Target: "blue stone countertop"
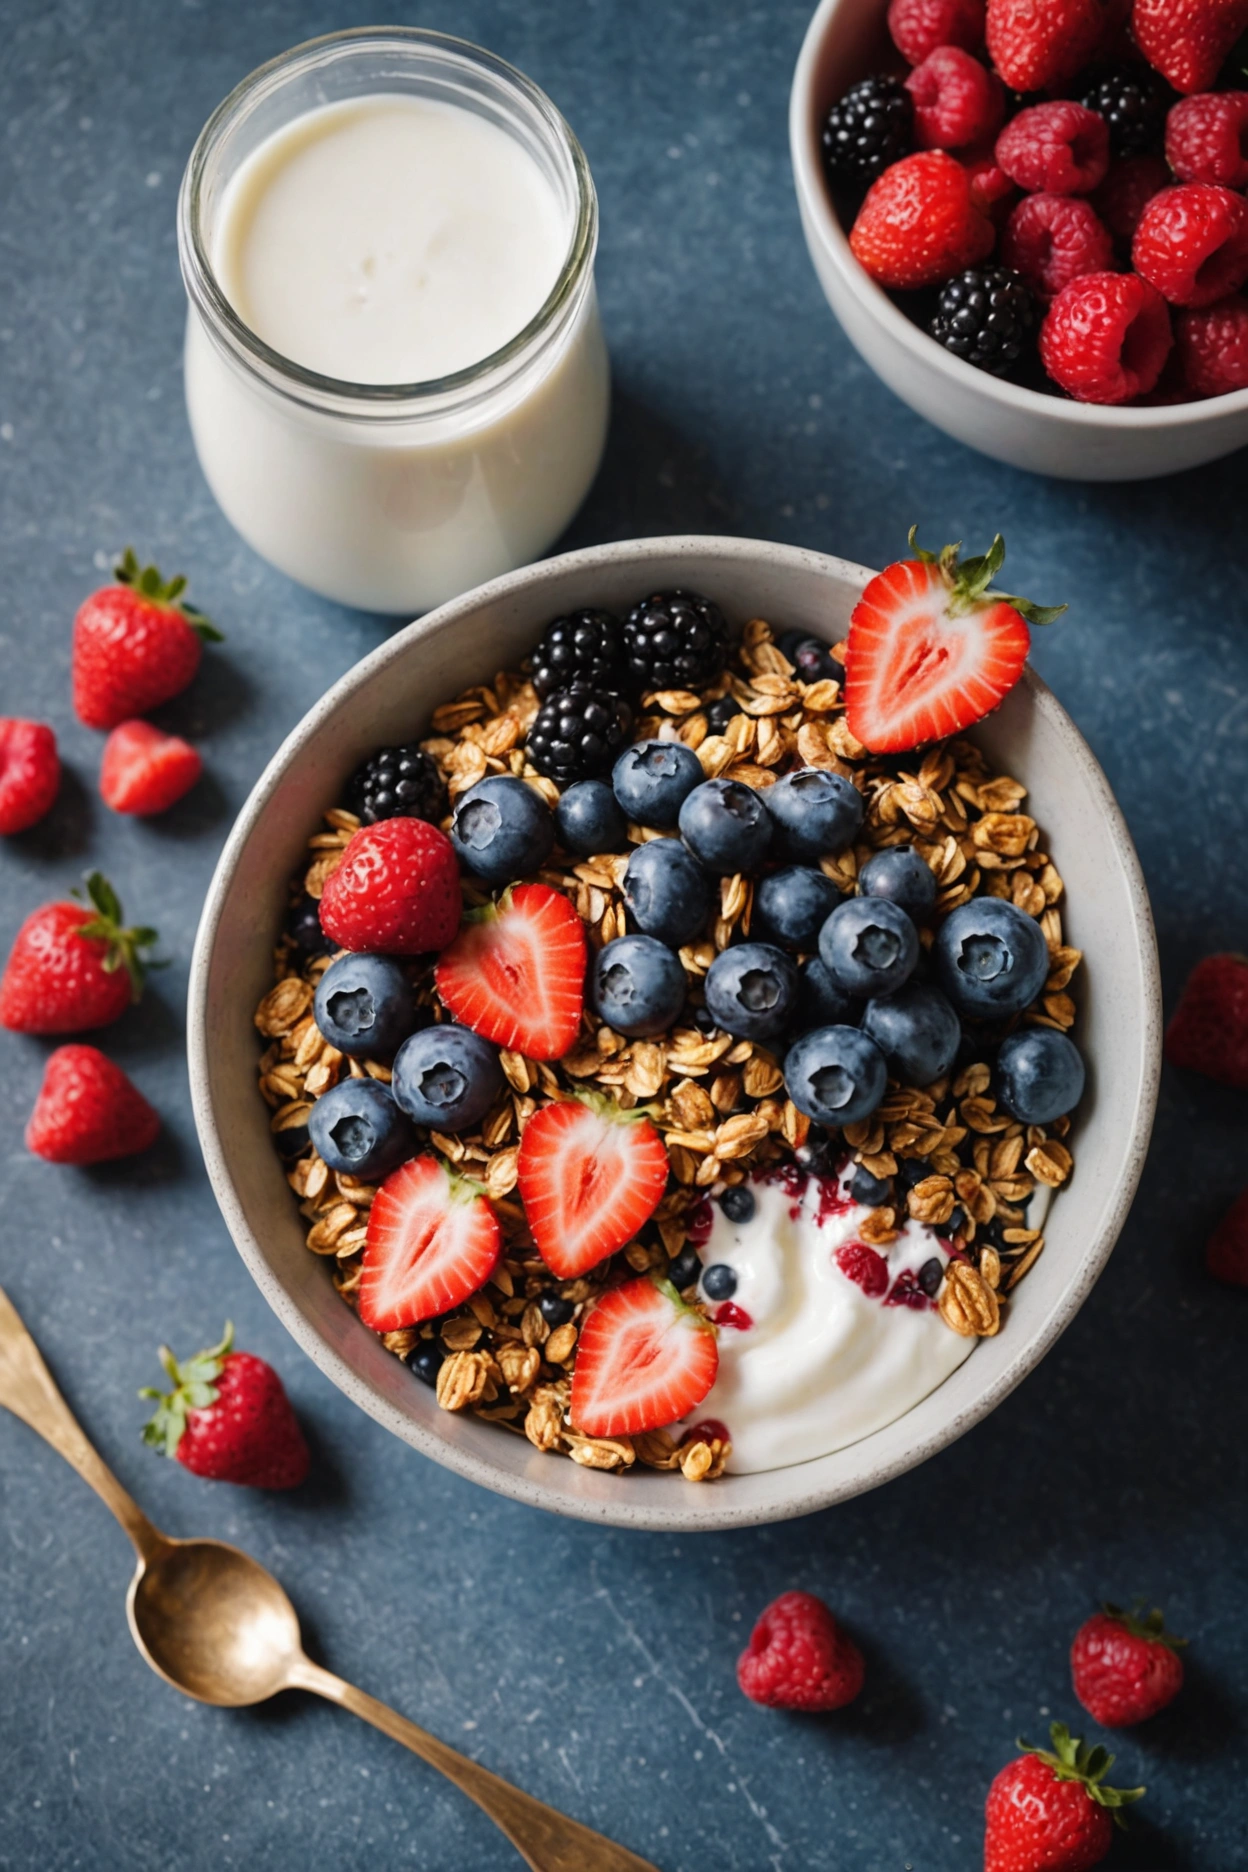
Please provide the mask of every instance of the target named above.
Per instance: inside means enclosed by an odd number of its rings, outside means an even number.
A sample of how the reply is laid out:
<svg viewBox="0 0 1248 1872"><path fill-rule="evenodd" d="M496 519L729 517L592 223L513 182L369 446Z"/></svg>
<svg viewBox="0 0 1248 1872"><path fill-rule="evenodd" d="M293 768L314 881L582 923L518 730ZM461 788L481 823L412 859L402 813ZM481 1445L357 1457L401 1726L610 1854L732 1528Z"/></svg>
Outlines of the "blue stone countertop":
<svg viewBox="0 0 1248 1872"><path fill-rule="evenodd" d="M991 1418L923 1468L866 1497L797 1523L693 1539L620 1532L548 1517L481 1492L414 1454L348 1404L289 1340L242 1268L208 1190L191 1119L181 1034L188 962L202 896L231 819L283 734L390 626L311 597L252 556L220 516L197 469L183 412L174 196L193 138L213 106L249 69L303 38L372 18L362 0L3 0L0 20L0 709L53 722L70 770L53 816L0 853L0 945L25 914L99 863L139 919L159 924L171 965L104 1041L165 1115L162 1142L134 1165L66 1172L26 1155L21 1133L50 1043L5 1035L0 1049L0 1275L104 1456L161 1526L240 1541L289 1586L319 1656L490 1766L674 1872L963 1872L979 1863L984 1792L1018 1735L1076 1716L1066 1658L1072 1631L1099 1599L1147 1595L1190 1640L1187 1689L1167 1714L1117 1739L1120 1782L1149 1788L1110 1864L1220 1872L1248 1865L1243 1773L1248 1704L1247 1300L1203 1276L1200 1246L1246 1175L1244 1098L1167 1070L1144 1188L1104 1278L1056 1350ZM808 10L803 0L434 0L404 18L484 42L546 87L584 142L602 200L599 279L617 386L607 462L565 545L684 529L778 538L880 565L916 519L926 540L1008 538L1010 588L1072 606L1034 658L1103 761L1140 851L1157 915L1168 1005L1199 955L1248 946L1248 635L1243 594L1241 462L1132 487L1047 483L970 453L908 413L853 354L823 302L800 236L787 154L786 98ZM90 1492L21 1424L0 1414L0 1868L215 1872L227 1867L509 1868L519 1862L475 1809L389 1741L309 1698L233 1714L186 1703L149 1673L124 1628L128 1542ZM69 710L70 623L77 604L129 541L175 571L229 638L161 719L201 744L209 775L179 808L148 824L111 816L95 793L100 741ZM137 1387L156 1378L155 1347L211 1344L224 1319L280 1369L315 1448L314 1479L289 1497L210 1486L141 1447ZM864 1645L869 1687L841 1716L804 1720L754 1708L736 1689L733 1661L762 1604L793 1586L824 1594Z"/></svg>

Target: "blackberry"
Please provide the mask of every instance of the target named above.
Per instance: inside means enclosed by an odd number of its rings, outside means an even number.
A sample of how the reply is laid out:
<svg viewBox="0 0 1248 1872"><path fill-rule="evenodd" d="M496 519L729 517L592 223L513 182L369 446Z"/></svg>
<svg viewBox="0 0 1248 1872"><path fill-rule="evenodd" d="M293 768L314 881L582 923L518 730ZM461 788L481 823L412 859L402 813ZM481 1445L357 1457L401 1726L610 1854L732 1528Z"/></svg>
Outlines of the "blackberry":
<svg viewBox="0 0 1248 1872"><path fill-rule="evenodd" d="M672 689L701 690L716 680L724 669L727 652L727 625L716 603L698 594L680 589L648 596L633 607L623 625L623 638L630 678L640 692Z"/></svg>
<svg viewBox="0 0 1248 1872"><path fill-rule="evenodd" d="M709 734L722 735L731 719L744 711L734 696L727 694L711 703L706 710Z"/></svg>
<svg viewBox="0 0 1248 1872"><path fill-rule="evenodd" d="M1123 65L1104 72L1086 90L1081 100L1085 107L1100 115L1108 126L1112 151L1117 157L1161 150L1164 140L1166 117L1177 96L1161 75L1143 66Z"/></svg>
<svg viewBox="0 0 1248 1872"><path fill-rule="evenodd" d="M1018 360L1033 338L1037 323L1034 297L1019 274L1006 267L994 266L968 270L952 278L941 290L936 312L928 328L937 342L968 363L996 375L1002 375Z"/></svg>
<svg viewBox="0 0 1248 1872"><path fill-rule="evenodd" d="M532 678L536 691L542 699L577 682L602 691L621 692L626 684L626 666L619 620L604 610L587 608L556 619L548 625L531 657Z"/></svg>
<svg viewBox="0 0 1248 1872"><path fill-rule="evenodd" d="M397 816L410 816L436 824L448 810L445 784L435 762L414 743L402 746L380 749L359 767L350 782L347 793L348 803L366 825Z"/></svg>
<svg viewBox="0 0 1248 1872"><path fill-rule="evenodd" d="M821 136L825 165L835 179L867 183L876 179L886 168L911 152L913 145L913 102L903 83L893 76L870 77L853 86L827 114Z"/></svg>
<svg viewBox="0 0 1248 1872"><path fill-rule="evenodd" d="M551 695L543 704L528 733L527 752L535 767L561 788L608 773L626 744L631 723L631 710L618 694L579 683Z"/></svg>

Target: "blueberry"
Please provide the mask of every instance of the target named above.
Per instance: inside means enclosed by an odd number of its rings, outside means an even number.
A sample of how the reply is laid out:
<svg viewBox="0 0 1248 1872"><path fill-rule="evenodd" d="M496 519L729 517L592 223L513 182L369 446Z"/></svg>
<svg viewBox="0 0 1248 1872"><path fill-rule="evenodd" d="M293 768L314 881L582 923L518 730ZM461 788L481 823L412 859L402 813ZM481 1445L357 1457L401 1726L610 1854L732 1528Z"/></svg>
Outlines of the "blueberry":
<svg viewBox="0 0 1248 1872"><path fill-rule="evenodd" d="M303 1153L310 1141L310 1135L306 1125L295 1125L274 1133L274 1141L279 1155L285 1162L291 1162Z"/></svg>
<svg viewBox="0 0 1248 1872"><path fill-rule="evenodd" d="M784 648L783 653L793 665L797 678L807 684L830 679L843 683L845 675L844 668L832 655L827 645L815 637L794 634L796 641L790 639L791 647Z"/></svg>
<svg viewBox="0 0 1248 1872"><path fill-rule="evenodd" d="M367 1181L380 1180L417 1151L415 1133L386 1086L371 1078L346 1078L328 1090L313 1104L308 1119L308 1131L316 1150L330 1168Z"/></svg>
<svg viewBox="0 0 1248 1872"><path fill-rule="evenodd" d="M318 902L305 892L287 914L285 928L301 955L310 957L333 952L336 946L324 933L320 921Z"/></svg>
<svg viewBox="0 0 1248 1872"><path fill-rule="evenodd" d="M496 1047L470 1029L453 1024L440 1024L414 1034L400 1047L393 1066L393 1093L399 1105L416 1122L448 1133L470 1129L486 1115L504 1085Z"/></svg>
<svg viewBox="0 0 1248 1872"><path fill-rule="evenodd" d="M334 962L321 978L314 997L315 1023L326 1040L347 1056L388 1059L420 1022L410 982L398 963L384 956L353 952Z"/></svg>
<svg viewBox="0 0 1248 1872"><path fill-rule="evenodd" d="M815 955L802 962L799 973L799 990L793 1025L796 1031L808 1031L816 1027L838 1025L857 1025L860 1015L860 1003L837 983L819 956Z"/></svg>
<svg viewBox="0 0 1248 1872"><path fill-rule="evenodd" d="M461 864L481 880L493 884L506 883L537 871L551 852L555 835L554 818L538 794L521 779L505 775L488 777L462 795L455 806L450 837Z"/></svg>
<svg viewBox="0 0 1248 1872"><path fill-rule="evenodd" d="M709 1299L716 1301L729 1300L737 1290L738 1278L734 1269L727 1264L717 1263L705 1269L701 1279L702 1290Z"/></svg>
<svg viewBox="0 0 1248 1872"><path fill-rule="evenodd" d="M729 693L708 705L705 711L707 719L709 733L713 735L723 735L729 721L743 712L741 705L734 696Z"/></svg>
<svg viewBox="0 0 1248 1872"><path fill-rule="evenodd" d="M898 1186L902 1193L906 1194L919 1183L933 1174L932 1165L928 1160L921 1158L907 1158L901 1160L897 1175Z"/></svg>
<svg viewBox="0 0 1248 1872"><path fill-rule="evenodd" d="M553 1330L567 1323L572 1319L575 1309L574 1303L551 1290L540 1294L537 1302L540 1312L548 1327Z"/></svg>
<svg viewBox="0 0 1248 1872"><path fill-rule="evenodd" d="M708 1037L717 1031L716 1024L709 1010L704 1006L697 1006L692 1009L689 1017L694 1028L700 1033Z"/></svg>
<svg viewBox="0 0 1248 1872"><path fill-rule="evenodd" d="M424 1383L432 1387L436 1385L438 1373L446 1355L437 1339L420 1340L407 1356L406 1363L414 1375Z"/></svg>
<svg viewBox="0 0 1248 1872"><path fill-rule="evenodd" d="M916 928L905 912L887 899L857 898L844 902L826 921L819 935L819 955L838 985L848 992L867 997L895 992L907 981L918 959L920 947Z"/></svg>
<svg viewBox="0 0 1248 1872"><path fill-rule="evenodd" d="M966 1211L960 1207L956 1205L944 1227L944 1231L950 1239L964 1233L966 1226Z"/></svg>
<svg viewBox="0 0 1248 1872"><path fill-rule="evenodd" d="M670 1264L667 1276L678 1291L683 1291L697 1282L701 1272L701 1262L696 1249L691 1245L686 1245Z"/></svg>
<svg viewBox="0 0 1248 1872"><path fill-rule="evenodd" d="M713 872L725 875L758 871L766 855L772 832L772 820L759 792L739 782L721 778L703 782L689 793L679 811L679 833L696 857Z"/></svg>
<svg viewBox="0 0 1248 1872"><path fill-rule="evenodd" d="M875 1208L889 1202L892 1194L891 1181L877 1178L863 1166L859 1165L849 1186L849 1193L856 1202Z"/></svg>
<svg viewBox="0 0 1248 1872"><path fill-rule="evenodd" d="M887 1065L876 1044L855 1028L831 1025L808 1033L794 1043L783 1062L787 1094L800 1111L821 1123L842 1126L862 1121L873 1113L883 1099L887 1084Z"/></svg>
<svg viewBox="0 0 1248 1872"><path fill-rule="evenodd" d="M755 889L751 928L754 935L797 952L808 952L816 949L819 931L827 917L842 901L842 893L820 870L795 865L770 873L759 879Z"/></svg>
<svg viewBox="0 0 1248 1872"><path fill-rule="evenodd" d="M876 853L864 865L859 875L860 895L893 901L917 922L927 922L935 906L937 889L935 874L912 845L898 845Z"/></svg>
<svg viewBox="0 0 1248 1872"><path fill-rule="evenodd" d="M734 1036L752 1040L766 1040L783 1032L795 1004L798 984L797 970L789 957L775 947L751 942L723 950L711 965L704 982L706 1004L720 1029Z"/></svg>
<svg viewBox="0 0 1248 1872"><path fill-rule="evenodd" d="M918 1272L917 1279L922 1292L933 1298L938 1291L944 1276L944 1262L938 1257L933 1257L923 1263Z"/></svg>
<svg viewBox="0 0 1248 1872"><path fill-rule="evenodd" d="M810 1175L818 1177L830 1177L838 1173L844 1154L843 1149L837 1146L823 1133L812 1126L805 1142L796 1149L794 1155L799 1166Z"/></svg>
<svg viewBox="0 0 1248 1872"><path fill-rule="evenodd" d="M937 979L960 1014L974 1018L1000 1018L1021 1012L1041 990L1050 968L1047 944L1038 922L1002 898L978 897L952 911L939 928L932 950Z"/></svg>
<svg viewBox="0 0 1248 1872"><path fill-rule="evenodd" d="M756 1200L752 1192L744 1184L727 1187L721 1194L718 1199L722 1212L728 1220L740 1224L748 1223L754 1216L756 1209Z"/></svg>
<svg viewBox="0 0 1248 1872"><path fill-rule="evenodd" d="M1036 1027L1012 1034L1001 1045L997 1060L996 1087L1001 1100L1016 1119L1025 1124L1044 1125L1072 1110L1084 1092L1085 1070L1081 1054L1066 1035L1050 1028Z"/></svg>
<svg viewBox="0 0 1248 1872"><path fill-rule="evenodd" d="M584 857L623 850L627 837L627 822L610 785L605 780L589 779L574 784L563 793L555 809L555 828L558 841L566 851Z"/></svg>
<svg viewBox="0 0 1248 1872"><path fill-rule="evenodd" d="M617 801L629 821L653 828L671 829L676 827L684 799L703 781L703 770L696 754L681 741L657 739L634 744L619 757L612 772L612 784Z"/></svg>
<svg viewBox="0 0 1248 1872"><path fill-rule="evenodd" d="M667 837L651 840L634 849L624 877L623 896L634 923L643 932L675 948L694 940L702 931L712 904L711 885L704 871L679 840Z"/></svg>
<svg viewBox="0 0 1248 1872"><path fill-rule="evenodd" d="M894 1076L913 1086L924 1087L948 1073L956 1058L961 1037L961 1023L956 1012L939 988L923 983L909 982L895 993L870 1000L862 1016L862 1031L870 1036L881 1049Z"/></svg>
<svg viewBox="0 0 1248 1872"><path fill-rule="evenodd" d="M686 995L686 977L677 954L650 935L638 934L617 938L605 945L594 960L589 988L595 1009L610 1027L632 1038L657 1034L671 1026L681 1011Z"/></svg>
<svg viewBox="0 0 1248 1872"><path fill-rule="evenodd" d="M792 859L816 858L842 851L852 843L863 821L864 800L852 783L837 773L815 768L804 768L784 776L766 792L766 806L774 822L773 853Z"/></svg>

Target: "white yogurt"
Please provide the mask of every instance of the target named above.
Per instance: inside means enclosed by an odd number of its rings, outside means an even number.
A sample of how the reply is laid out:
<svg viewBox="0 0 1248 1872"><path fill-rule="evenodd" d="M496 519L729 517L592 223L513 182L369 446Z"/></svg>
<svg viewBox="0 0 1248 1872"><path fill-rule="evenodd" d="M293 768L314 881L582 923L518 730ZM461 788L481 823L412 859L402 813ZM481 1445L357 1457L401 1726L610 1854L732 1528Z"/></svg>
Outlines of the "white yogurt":
<svg viewBox="0 0 1248 1872"><path fill-rule="evenodd" d="M394 32L288 54L286 75L249 79L196 144L180 204L180 245L190 304L185 363L187 406L202 468L225 513L255 549L299 581L332 598L374 610L410 614L540 555L562 531L586 493L602 453L608 409L608 367L592 282L597 204L576 143L540 92L486 54L430 34ZM487 112L463 107L465 94L485 100Z"/></svg>
<svg viewBox="0 0 1248 1872"><path fill-rule="evenodd" d="M729 1305L748 1318L749 1325L731 1325L732 1313L708 1300L712 1317L720 1313L718 1376L714 1387L691 1421L714 1419L726 1425L733 1446L729 1469L747 1473L786 1466L835 1451L893 1422L937 1387L968 1357L977 1342L955 1335L917 1285L918 1271L934 1258L945 1264L949 1254L933 1230L910 1219L893 1245L876 1249L860 1242L859 1229L870 1211L844 1194L853 1166L840 1183L813 1178L753 1182L756 1210L748 1223L734 1225L714 1202L712 1230L700 1250L705 1270L720 1263L733 1269L737 1284ZM857 1260L866 1272L869 1292L844 1270ZM841 1253L855 1243L875 1261ZM897 1304L897 1294L909 1291L916 1305Z"/></svg>

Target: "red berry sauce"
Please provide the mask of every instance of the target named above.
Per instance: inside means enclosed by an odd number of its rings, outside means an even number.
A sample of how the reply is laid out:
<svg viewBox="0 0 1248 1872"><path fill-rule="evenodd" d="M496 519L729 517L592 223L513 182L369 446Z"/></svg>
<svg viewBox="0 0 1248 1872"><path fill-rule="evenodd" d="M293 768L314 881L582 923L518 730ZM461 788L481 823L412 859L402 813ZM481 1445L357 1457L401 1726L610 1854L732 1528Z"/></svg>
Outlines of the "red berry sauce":
<svg viewBox="0 0 1248 1872"><path fill-rule="evenodd" d="M730 1299L719 1305L712 1317L715 1324L720 1327L727 1327L742 1331L746 1331L752 1328L754 1322L750 1314Z"/></svg>
<svg viewBox="0 0 1248 1872"><path fill-rule="evenodd" d="M864 1242L853 1241L836 1250L835 1261L846 1277L861 1287L869 1298L880 1298L888 1291L890 1279L888 1265L884 1258Z"/></svg>

